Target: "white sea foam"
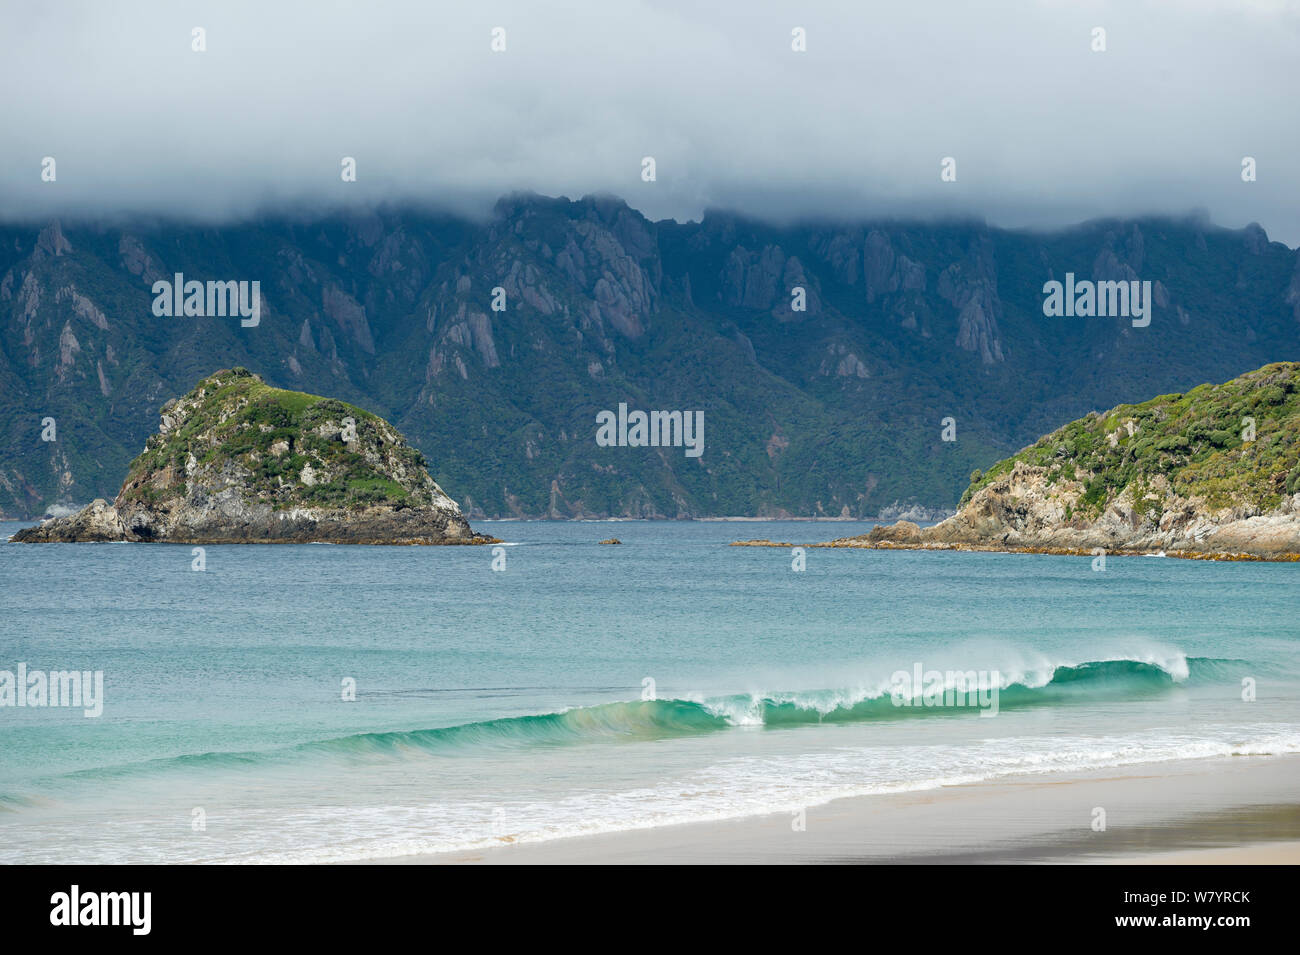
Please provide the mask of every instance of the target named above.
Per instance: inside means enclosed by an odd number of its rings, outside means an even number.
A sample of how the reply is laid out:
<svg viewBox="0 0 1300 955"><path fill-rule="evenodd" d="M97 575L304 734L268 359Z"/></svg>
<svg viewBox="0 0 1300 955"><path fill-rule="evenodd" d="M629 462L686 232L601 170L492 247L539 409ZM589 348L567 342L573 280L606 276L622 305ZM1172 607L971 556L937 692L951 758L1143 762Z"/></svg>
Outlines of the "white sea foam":
<svg viewBox="0 0 1300 955"><path fill-rule="evenodd" d="M473 850L694 822L719 821L804 808L841 798L926 790L1026 774L1047 774L1226 756L1262 756L1300 753L1300 726L1260 727L1256 735L1240 737L1241 728L1223 727L1220 735L1144 734L1135 737L1013 738L986 741L982 746L923 747L902 764L893 750L850 750L788 756L726 760L717 766L647 787L577 793L550 803L375 808L299 818L289 828L297 839L307 835L314 846L263 846L255 851L206 861L265 863L320 863Z"/></svg>

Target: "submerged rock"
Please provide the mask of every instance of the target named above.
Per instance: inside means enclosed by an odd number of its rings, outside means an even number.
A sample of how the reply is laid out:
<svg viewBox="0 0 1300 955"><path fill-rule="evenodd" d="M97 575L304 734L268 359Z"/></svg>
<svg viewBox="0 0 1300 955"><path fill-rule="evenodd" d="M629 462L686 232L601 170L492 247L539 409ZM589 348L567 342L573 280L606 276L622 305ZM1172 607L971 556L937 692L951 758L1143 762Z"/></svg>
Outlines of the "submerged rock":
<svg viewBox="0 0 1300 955"><path fill-rule="evenodd" d="M242 367L210 375L186 395L163 406L159 431L148 439L145 450L133 462L114 502L98 499L79 512L19 531L14 542L71 542L116 541L194 543L321 542L383 544L488 543L495 539L475 535L458 507L430 477L422 453L406 444L400 433L382 418L337 400L273 388Z"/></svg>

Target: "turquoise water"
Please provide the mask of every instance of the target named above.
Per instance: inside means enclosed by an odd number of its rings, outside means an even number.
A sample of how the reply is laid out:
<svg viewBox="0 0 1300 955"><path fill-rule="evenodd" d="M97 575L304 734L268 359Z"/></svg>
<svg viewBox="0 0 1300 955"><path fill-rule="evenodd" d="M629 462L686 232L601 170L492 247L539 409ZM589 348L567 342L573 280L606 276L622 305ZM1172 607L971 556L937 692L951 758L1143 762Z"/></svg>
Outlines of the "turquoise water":
<svg viewBox="0 0 1300 955"><path fill-rule="evenodd" d="M480 528L510 541L501 573L489 548L383 548L316 545L208 546L205 571L192 572L190 547L163 545L0 545L0 669L103 671L103 715L90 719L74 708L0 706L0 861L332 861L442 851L800 808L842 796L901 791L1004 776L1212 756L1300 753L1300 603L1296 565L1113 557L1096 573L1089 558L984 554L807 550L805 572L793 572L789 550L726 547L735 538L812 541L868 531L869 523L485 523ZM916 668L983 673L998 687L998 707L895 706L890 676ZM1256 701L1242 701L1244 678L1255 680ZM355 702L342 699L347 679L355 680ZM21 525L0 525L0 541ZM616 534L623 546L597 545Z"/></svg>

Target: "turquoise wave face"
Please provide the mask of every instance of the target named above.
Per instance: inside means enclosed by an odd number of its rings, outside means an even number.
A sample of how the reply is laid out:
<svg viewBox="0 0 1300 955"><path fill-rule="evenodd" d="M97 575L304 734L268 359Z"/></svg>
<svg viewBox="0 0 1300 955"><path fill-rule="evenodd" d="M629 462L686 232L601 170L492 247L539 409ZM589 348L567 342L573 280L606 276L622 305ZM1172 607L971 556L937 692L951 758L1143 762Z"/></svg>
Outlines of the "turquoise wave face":
<svg viewBox="0 0 1300 955"><path fill-rule="evenodd" d="M71 773L71 777L99 779L194 769L254 769L261 765L316 759L396 758L423 753L450 755L616 741L650 741L726 731L744 727L786 728L839 723L885 722L916 718L969 719L973 707L951 693L928 706L918 697L912 705L899 705L887 689L872 692L832 690L756 696L733 695L700 700L666 699L609 702L561 711L480 721L435 728L356 734L258 752L211 752ZM1239 671L1242 661L1188 657L1185 677L1155 664L1136 660L1104 660L1055 667L1046 683L1035 685L1014 681L998 687L998 708L1013 709L1144 699L1173 690L1175 686L1220 679L1225 673ZM0 811L25 805L22 797L0 795Z"/></svg>

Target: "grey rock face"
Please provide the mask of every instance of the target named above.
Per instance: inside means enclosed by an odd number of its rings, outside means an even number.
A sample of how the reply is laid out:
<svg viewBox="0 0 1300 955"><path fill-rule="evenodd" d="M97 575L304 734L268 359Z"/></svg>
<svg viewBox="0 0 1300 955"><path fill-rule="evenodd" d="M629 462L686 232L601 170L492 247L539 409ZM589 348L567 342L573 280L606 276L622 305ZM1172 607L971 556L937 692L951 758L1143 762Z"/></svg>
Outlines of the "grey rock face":
<svg viewBox="0 0 1300 955"><path fill-rule="evenodd" d="M44 257L58 257L72 252L73 248L71 244L64 236L59 220L54 220L42 229L38 237L33 255L34 260Z"/></svg>
<svg viewBox="0 0 1300 955"><path fill-rule="evenodd" d="M786 264L786 256L778 246L769 245L759 253L752 252L741 246L732 251L723 275L724 300L727 304L755 310L769 310L776 304L778 295L782 294L781 282Z"/></svg>
<svg viewBox="0 0 1300 955"><path fill-rule="evenodd" d="M866 301L871 302L880 296L897 291L899 287L899 278L895 268L895 255L889 237L878 230L873 230L866 238L864 248L864 273L866 280Z"/></svg>
<svg viewBox="0 0 1300 955"><path fill-rule="evenodd" d="M1243 506L1213 508L1200 498L1182 498L1166 482L1156 481L1143 502L1135 501L1129 488L1111 501L1100 515L1086 520L1074 516L1086 487L1082 480L1048 480L1047 469L1019 463L1008 475L980 489L955 515L927 529L904 521L890 527L878 527L859 541L861 546L965 547L979 549L1081 552L1190 554L1197 555L1247 555L1269 559L1300 554L1300 493L1284 498L1279 507L1265 514Z"/></svg>
<svg viewBox="0 0 1300 955"><path fill-rule="evenodd" d="M486 543L490 539L475 536L459 511L435 507L411 508L372 507L358 511L326 508L304 508L281 511L243 501L237 492L228 489L209 495L198 495L188 507L166 519L152 512L130 508L121 510L100 498L72 517L55 519L18 532L12 539L15 543L149 542L192 544L249 543L458 544Z"/></svg>
<svg viewBox="0 0 1300 955"><path fill-rule="evenodd" d="M351 296L336 285L327 285L322 290L322 309L327 316L360 347L369 354L374 354L375 350L371 331L364 308Z"/></svg>
<svg viewBox="0 0 1300 955"><path fill-rule="evenodd" d="M997 291L996 274L991 251L985 242L976 241L964 261L951 264L939 277L936 292L958 309L958 332L955 345L964 350L979 354L983 364L990 365L1004 361L998 322L1002 307Z"/></svg>

